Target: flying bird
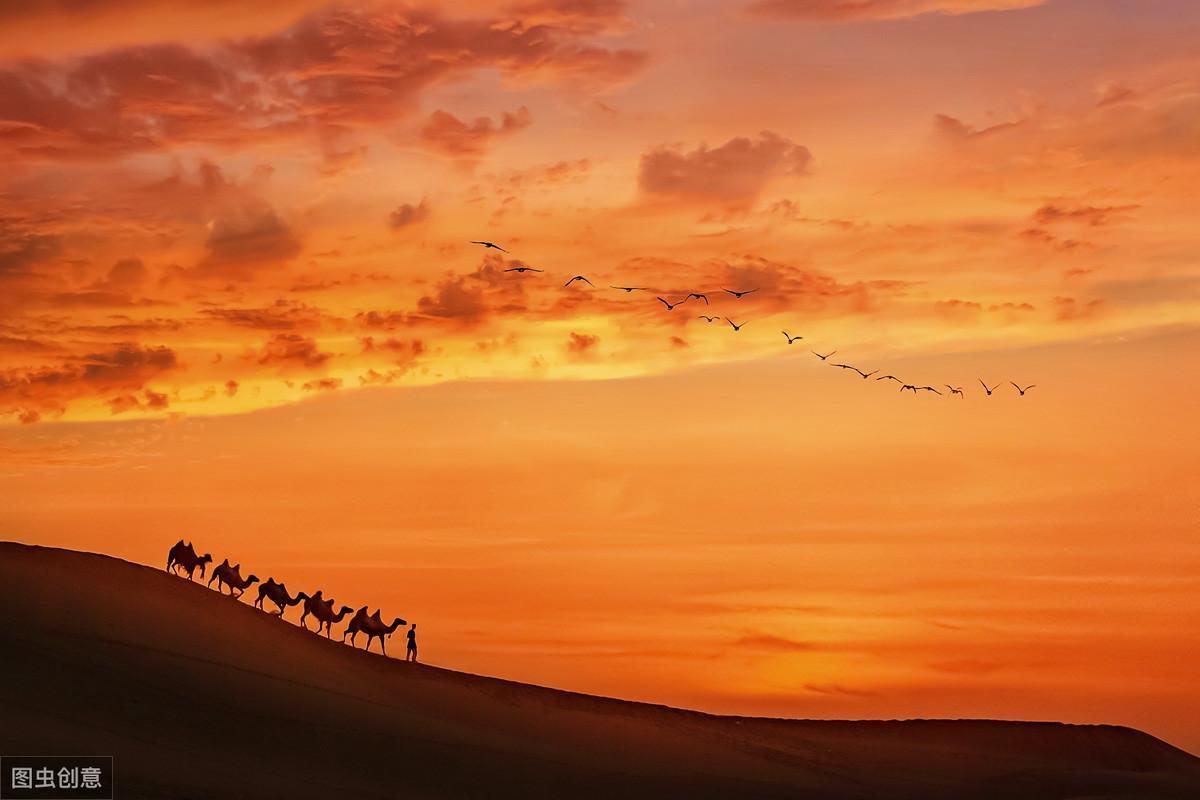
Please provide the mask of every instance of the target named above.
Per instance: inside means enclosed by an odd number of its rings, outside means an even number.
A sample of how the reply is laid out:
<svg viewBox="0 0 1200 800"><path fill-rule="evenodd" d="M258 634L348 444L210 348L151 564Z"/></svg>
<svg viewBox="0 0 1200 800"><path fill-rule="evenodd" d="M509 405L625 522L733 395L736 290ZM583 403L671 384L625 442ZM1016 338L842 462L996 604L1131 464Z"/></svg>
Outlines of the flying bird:
<svg viewBox="0 0 1200 800"><path fill-rule="evenodd" d="M610 288L612 288L624 291L627 293L638 290L646 290L645 287L629 287L610 285Z"/></svg>
<svg viewBox="0 0 1200 800"><path fill-rule="evenodd" d="M914 385L907 384L903 384L900 390L901 393L906 390L911 390L915 395L917 391L918 387Z"/></svg>
<svg viewBox="0 0 1200 800"><path fill-rule="evenodd" d="M857 368L851 365L838 363L834 363L830 365L839 368L848 369L857 371Z"/></svg>
<svg viewBox="0 0 1200 800"><path fill-rule="evenodd" d="M828 354L823 355L814 351L811 352L815 355L823 361L838 352L835 350Z"/></svg>
<svg viewBox="0 0 1200 800"><path fill-rule="evenodd" d="M734 296L739 299L745 295L759 290L756 288L754 289L741 291L737 291L726 289L722 290Z"/></svg>
<svg viewBox="0 0 1200 800"><path fill-rule="evenodd" d="M486 248L496 249L503 252L507 253L510 252L501 247L491 242L483 241L472 241L472 243L484 246Z"/></svg>
<svg viewBox="0 0 1200 800"><path fill-rule="evenodd" d="M660 296L656 297L656 299L663 303L669 311L674 309L674 308L679 305L684 301L679 301L675 303L671 303L665 299Z"/></svg>
<svg viewBox="0 0 1200 800"><path fill-rule="evenodd" d="M929 391L939 395L943 394L934 388L930 386L924 386L922 387L916 387L916 389Z"/></svg>
<svg viewBox="0 0 1200 800"><path fill-rule="evenodd" d="M859 369L855 368L855 370L864 380L867 379L878 372L880 370L874 370L868 373L865 373Z"/></svg>
<svg viewBox="0 0 1200 800"><path fill-rule="evenodd" d="M890 374L876 378L877 381L886 380L892 380L896 382L903 382L895 376Z"/></svg>
<svg viewBox="0 0 1200 800"><path fill-rule="evenodd" d="M999 387L1000 384L990 388L980 379L979 381L985 390L987 396L991 396L995 389Z"/></svg>
<svg viewBox="0 0 1200 800"><path fill-rule="evenodd" d="M696 318L700 318L706 320L706 322L711 323L720 317L714 316L704 315L700 315Z"/></svg>
<svg viewBox="0 0 1200 800"><path fill-rule="evenodd" d="M803 336L792 336L785 330L781 332L786 338L789 345L803 338Z"/></svg>
<svg viewBox="0 0 1200 800"><path fill-rule="evenodd" d="M537 272L545 272L541 269L536 269L531 267L525 266L519 266L517 267L509 268L502 271L507 272L514 272L523 273L528 271Z"/></svg>
<svg viewBox="0 0 1200 800"><path fill-rule="evenodd" d="M564 285L565 288L576 281L582 281L586 283L594 288L594 284L590 280L585 277L581 275L576 275L567 281Z"/></svg>
<svg viewBox="0 0 1200 800"><path fill-rule="evenodd" d="M957 395L965 397L962 387L954 387L950 385L945 386L951 391L952 395Z"/></svg>
<svg viewBox="0 0 1200 800"><path fill-rule="evenodd" d="M704 301L706 305L709 305L709 301L706 295L702 293L698 293L692 292L687 295L682 302L692 298L700 299Z"/></svg>
<svg viewBox="0 0 1200 800"><path fill-rule="evenodd" d="M1011 385L1013 385L1018 391L1020 396L1024 396L1027 390L1033 388L1037 385L1030 385L1023 388L1013 382L1010 381Z"/></svg>
<svg viewBox="0 0 1200 800"><path fill-rule="evenodd" d="M746 322L739 324L734 323L733 321L728 318L724 319L730 324L734 331L734 332L738 332L746 323Z"/></svg>

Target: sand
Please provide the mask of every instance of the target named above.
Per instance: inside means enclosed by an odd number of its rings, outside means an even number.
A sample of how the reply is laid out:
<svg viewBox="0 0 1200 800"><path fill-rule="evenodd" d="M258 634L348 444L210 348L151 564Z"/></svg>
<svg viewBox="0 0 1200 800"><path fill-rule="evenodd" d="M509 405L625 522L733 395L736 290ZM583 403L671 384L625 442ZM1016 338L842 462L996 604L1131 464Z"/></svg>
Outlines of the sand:
<svg viewBox="0 0 1200 800"><path fill-rule="evenodd" d="M1200 798L1200 760L1138 730L1117 726L975 720L815 721L727 717L573 693L403 662L332 642L252 608L253 587L240 603L164 571L100 555L0 542L0 607L7 613L0 635L0 754L113 755L120 798L716 797L869 798ZM393 655L403 654L402 630L388 642Z"/></svg>

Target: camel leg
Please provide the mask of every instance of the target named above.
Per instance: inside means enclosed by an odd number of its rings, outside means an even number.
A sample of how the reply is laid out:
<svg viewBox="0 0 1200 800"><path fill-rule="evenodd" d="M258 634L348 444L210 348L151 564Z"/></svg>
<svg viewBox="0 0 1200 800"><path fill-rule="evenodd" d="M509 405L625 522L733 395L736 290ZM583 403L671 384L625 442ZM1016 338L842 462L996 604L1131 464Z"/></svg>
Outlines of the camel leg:
<svg viewBox="0 0 1200 800"><path fill-rule="evenodd" d="M385 637L381 635L380 639L381 645L381 653L386 656Z"/></svg>
<svg viewBox="0 0 1200 800"><path fill-rule="evenodd" d="M266 611L263 607L263 597L260 596L254 603L254 607Z"/></svg>

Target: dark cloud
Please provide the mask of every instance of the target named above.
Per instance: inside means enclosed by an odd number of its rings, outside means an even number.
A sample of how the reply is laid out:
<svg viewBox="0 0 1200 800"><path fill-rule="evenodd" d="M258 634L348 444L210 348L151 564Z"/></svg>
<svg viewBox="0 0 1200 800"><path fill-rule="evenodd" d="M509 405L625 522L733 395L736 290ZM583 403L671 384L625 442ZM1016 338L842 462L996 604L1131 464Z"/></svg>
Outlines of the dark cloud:
<svg viewBox="0 0 1200 800"><path fill-rule="evenodd" d="M566 351L571 358L582 358L591 354L598 345L600 340L598 336L589 334L583 334L572 331L569 334L565 347Z"/></svg>
<svg viewBox="0 0 1200 800"><path fill-rule="evenodd" d="M1037 209L1033 216L1034 221L1041 225L1070 222L1096 227L1107 225L1128 213L1140 209L1141 205L1099 206L1090 206L1047 204Z"/></svg>
<svg viewBox="0 0 1200 800"><path fill-rule="evenodd" d="M389 214L389 226L394 230L406 227L424 221L430 217L430 209L424 198L419 204L403 203Z"/></svg>
<svg viewBox="0 0 1200 800"><path fill-rule="evenodd" d="M341 378L322 378L316 380L308 381L303 384L301 388L305 391L332 391L341 388L343 382Z"/></svg>
<svg viewBox="0 0 1200 800"><path fill-rule="evenodd" d="M804 652L816 649L816 645L810 642L796 640L763 633L753 633L741 637L733 643L736 648L773 652Z"/></svg>
<svg viewBox="0 0 1200 800"><path fill-rule="evenodd" d="M950 142L962 142L979 139L1016 128L1025 124L1026 120L1020 120L998 123L982 128L970 125L955 117L939 113L934 116L934 128L936 133L944 139Z"/></svg>
<svg viewBox="0 0 1200 800"><path fill-rule="evenodd" d="M119 392L128 393L141 391L148 381L179 368L180 364L174 351L166 347L147 347L132 343L124 343L107 350L79 356L70 356L53 366L10 369L0 373L0 414L7 415L51 411L61 412L74 400Z"/></svg>
<svg viewBox="0 0 1200 800"><path fill-rule="evenodd" d="M239 279L247 278L260 268L281 266L299 254L302 246L295 234L269 206L235 211L216 219L205 245L207 253L197 266L196 273Z"/></svg>
<svg viewBox="0 0 1200 800"><path fill-rule="evenodd" d="M583 42L570 26L512 24L492 19L448 19L433 11L381 3L365 8L332 7L310 15L279 33L241 38L199 51L175 44L134 45L67 59L18 61L0 69L0 148L27 158L60 159L108 158L191 143L231 144L311 133L330 141L328 132L393 120L413 111L424 88L478 69L495 69L506 75L606 84L627 79L645 63L644 52L611 50Z"/></svg>
<svg viewBox="0 0 1200 800"><path fill-rule="evenodd" d="M790 19L833 22L898 19L908 18L926 14L939 14L954 15L1025 8L1039 5L1046 0L756 0L748 6L748 11L755 16L777 19Z"/></svg>
<svg viewBox="0 0 1200 800"><path fill-rule="evenodd" d="M292 367L302 367L308 369L313 369L323 366L334 354L321 351L317 343L314 339L299 334L289 333L280 333L272 337L263 347L257 358L258 363L264 365L275 365L283 368Z"/></svg>
<svg viewBox="0 0 1200 800"><path fill-rule="evenodd" d="M808 149L772 132L760 133L757 138L737 137L716 148L703 145L689 152L676 147L659 147L641 156L638 187L647 195L716 201L737 205L750 204L771 179L778 176L804 174L813 159Z"/></svg>
<svg viewBox="0 0 1200 800"><path fill-rule="evenodd" d="M532 114L523 106L513 112L504 112L498 124L488 117L479 117L468 123L443 110L434 111L421 131L421 139L432 148L457 158L476 159L485 153L488 146L495 138L524 129L532 123Z"/></svg>
<svg viewBox="0 0 1200 800"><path fill-rule="evenodd" d="M213 319L238 327L272 331L314 330L320 328L322 324L333 319L330 315L318 308L284 299L278 299L272 305L254 308L227 308L205 309L200 313Z"/></svg>

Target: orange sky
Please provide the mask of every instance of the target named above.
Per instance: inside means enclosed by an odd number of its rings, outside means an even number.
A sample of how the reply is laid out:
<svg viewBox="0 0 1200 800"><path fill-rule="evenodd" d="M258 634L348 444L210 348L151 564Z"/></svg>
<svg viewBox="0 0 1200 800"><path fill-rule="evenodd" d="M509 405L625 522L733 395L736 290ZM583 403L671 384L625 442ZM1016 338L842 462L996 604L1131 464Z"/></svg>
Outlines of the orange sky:
<svg viewBox="0 0 1200 800"><path fill-rule="evenodd" d="M219 1L185 12L157 0L124 0L77 10L0 10L0 538L98 550L157 565L180 535L255 572L423 622L423 650L434 663L552 685L721 711L798 716L986 716L1128 723L1200 750L1190 646L1200 632L1196 394L1200 299L1195 190L1200 173L1199 8L1183 0L765 0L756 3L566 0L409 6L276 0L256 9ZM916 396L817 361L809 347L920 385L965 386L966 398ZM711 294L668 312L651 294L677 299L693 289ZM470 239L494 240L512 252L490 255ZM700 312L748 322L739 333ZM614 292L609 284L650 287L652 294ZM599 287L561 286L580 273ZM1039 386L1019 398L1007 381ZM719 290L759 288L739 301ZM1004 385L986 398L977 379Z"/></svg>

